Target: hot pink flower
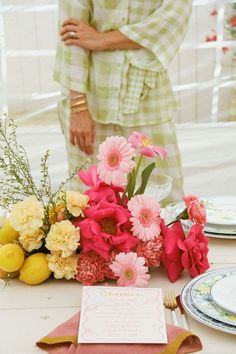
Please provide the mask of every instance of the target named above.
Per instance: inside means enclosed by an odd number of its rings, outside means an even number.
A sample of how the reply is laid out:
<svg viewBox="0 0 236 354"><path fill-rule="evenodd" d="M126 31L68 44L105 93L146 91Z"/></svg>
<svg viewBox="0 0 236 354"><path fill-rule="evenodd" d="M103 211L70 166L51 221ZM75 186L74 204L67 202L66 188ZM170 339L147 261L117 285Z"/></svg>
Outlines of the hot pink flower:
<svg viewBox="0 0 236 354"><path fill-rule="evenodd" d="M115 203L109 203L103 200L101 202L85 210L85 214L86 218L77 224L80 228L81 239L80 239L82 247L85 253L93 250L104 258L108 260L108 255L111 248L115 248L124 252L128 252L135 247L138 241L131 233L130 213L128 209Z"/></svg>
<svg viewBox="0 0 236 354"><path fill-rule="evenodd" d="M78 259L77 272L76 279L84 285L92 285L99 281L103 281L104 279L104 266L105 262L104 259L94 252L90 251L92 252L90 252L86 254L81 254Z"/></svg>
<svg viewBox="0 0 236 354"><path fill-rule="evenodd" d="M138 257L136 253L131 252L126 254L124 253L120 253L116 256L114 261L110 266L115 275L119 277L117 284L120 286L139 287L143 287L147 285L147 282L151 276L147 273L149 268L144 266L146 260L142 257Z"/></svg>
<svg viewBox="0 0 236 354"><path fill-rule="evenodd" d="M156 267L160 266L161 256L163 252L163 238L160 236L154 238L154 240L147 241L145 242L141 240L139 242L136 248L137 255L145 258L145 262L146 266L151 267Z"/></svg>
<svg viewBox="0 0 236 354"><path fill-rule="evenodd" d="M115 136L111 136L106 139L99 147L99 153L97 157L100 161L97 168L100 179L109 185L112 184L119 186L124 186L127 181L127 176L129 172L131 172L135 165L134 161L132 159L134 154L134 150L124 137Z"/></svg>
<svg viewBox="0 0 236 354"><path fill-rule="evenodd" d="M140 239L144 241L153 240L156 236L160 234L160 204L154 199L150 197L143 195L137 195L132 198L128 203L128 209L130 210L132 217L130 219L133 225L132 230L134 235Z"/></svg>
<svg viewBox="0 0 236 354"><path fill-rule="evenodd" d="M183 240L179 239L178 244L179 248L183 251L181 258L182 264L192 277L195 277L204 272L209 268L209 265L207 257L208 251L208 241L207 237L203 233L203 227L197 224L191 226L187 239Z"/></svg>
<svg viewBox="0 0 236 354"><path fill-rule="evenodd" d="M197 223L197 224L202 225L204 226L206 223L206 212L205 207L203 203L199 201L198 197L197 197L193 195L188 195L190 196L184 196L183 199L186 205L189 218L191 220Z"/></svg>
<svg viewBox="0 0 236 354"><path fill-rule="evenodd" d="M183 267L181 258L182 254L182 250L179 249L178 242L180 240L185 240L185 235L182 227L181 222L177 222L170 227L166 226L162 220L161 225L161 234L163 238L163 253L161 259L163 264L167 271L168 276L171 282L175 282L179 277L182 271L183 271Z"/></svg>
<svg viewBox="0 0 236 354"><path fill-rule="evenodd" d="M154 157L158 154L162 160L163 159L167 156L167 150L163 148L153 144L152 143L149 137L148 138L145 134L138 132L133 132L129 139L128 140L132 145L135 149L138 149L140 154L150 157Z"/></svg>
<svg viewBox="0 0 236 354"><path fill-rule="evenodd" d="M112 186L114 185L109 186L101 180L100 179L97 172L97 166L93 165L92 164L86 172L82 170L78 172L78 175L82 181L85 185L90 187L90 189L83 193L89 196L90 205L98 204L101 200L105 200L112 203L115 202L119 203L121 199L120 196L119 192L123 192L124 188L120 186Z"/></svg>

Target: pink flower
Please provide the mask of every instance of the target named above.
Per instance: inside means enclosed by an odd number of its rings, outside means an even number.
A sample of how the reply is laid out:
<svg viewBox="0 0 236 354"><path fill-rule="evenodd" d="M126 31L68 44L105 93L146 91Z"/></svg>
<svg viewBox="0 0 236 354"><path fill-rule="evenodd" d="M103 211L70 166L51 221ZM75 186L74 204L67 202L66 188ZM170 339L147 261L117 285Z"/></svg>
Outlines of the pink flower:
<svg viewBox="0 0 236 354"><path fill-rule="evenodd" d="M126 254L124 253L120 253L116 256L114 261L110 266L115 275L119 277L117 284L120 286L139 287L143 287L147 285L147 281L148 281L151 275L147 274L149 268L144 266L146 260L142 257L138 257L136 253L131 252Z"/></svg>
<svg viewBox="0 0 236 354"><path fill-rule="evenodd" d="M79 258L78 259L77 272L76 279L84 285L92 285L99 281L103 281L104 279L104 266L105 262L104 259L94 252L90 252L86 254L80 254Z"/></svg>
<svg viewBox="0 0 236 354"><path fill-rule="evenodd" d="M187 239L183 240L179 239L178 244L179 248L183 251L181 258L182 263L183 267L187 270L192 277L195 277L204 272L209 268L209 263L207 258L208 250L208 241L207 237L203 233L203 227L197 224L191 226Z"/></svg>
<svg viewBox="0 0 236 354"><path fill-rule="evenodd" d="M133 225L132 230L134 235L140 239L144 241L153 240L156 236L160 234L160 205L154 198L143 195L137 195L132 198L128 203L128 208L130 211L132 216L130 219Z"/></svg>
<svg viewBox="0 0 236 354"><path fill-rule="evenodd" d="M118 280L118 276L114 274L115 273L111 270L110 266L114 260L116 256L119 252L116 250L112 250L110 254L109 253L109 257L108 261L105 262L104 267L104 274L106 279Z"/></svg>
<svg viewBox="0 0 236 354"><path fill-rule="evenodd" d="M235 27L236 27L236 15L234 16L232 16L229 20L229 22L230 26Z"/></svg>
<svg viewBox="0 0 236 354"><path fill-rule="evenodd" d="M199 201L198 197L197 197L193 195L188 195L190 196L183 196L183 199L186 205L189 218L189 219L198 224L204 226L206 223L206 212L205 207L203 203Z"/></svg>
<svg viewBox="0 0 236 354"><path fill-rule="evenodd" d="M111 136L106 139L99 147L99 153L97 157L100 161L97 168L99 177L100 179L109 185L112 184L119 186L125 185L127 181L127 176L129 172L131 172L135 165L134 161L132 159L134 154L134 150L124 137L115 136Z"/></svg>
<svg viewBox="0 0 236 354"><path fill-rule="evenodd" d="M179 249L178 242L180 240L185 240L185 235L182 227L181 222L177 222L170 227L166 226L162 220L161 225L161 234L163 238L163 253L161 259L163 264L167 271L168 276L171 282L175 282L180 276L184 268L182 262L181 258L182 254L182 250Z"/></svg>
<svg viewBox="0 0 236 354"><path fill-rule="evenodd" d="M85 219L79 222L78 225L80 228L81 239L80 239L82 247L85 253L93 250L107 260L110 249L115 247L116 249L124 252L128 252L135 247L138 241L131 233L130 213L128 209L115 203L109 203L103 199L101 202L85 210Z"/></svg>
<svg viewBox="0 0 236 354"><path fill-rule="evenodd" d="M134 148L139 150L140 154L143 155L150 157L154 157L158 154L162 160L163 159L167 156L167 150L163 148L156 145L152 144L151 140L145 134L138 132L133 132L129 139L128 140Z"/></svg>
<svg viewBox="0 0 236 354"><path fill-rule="evenodd" d="M144 242L145 241L140 240L136 248L137 255L145 258L145 265L149 267L156 267L160 266L161 256L163 252L163 238L160 236L154 238L154 240L152 240Z"/></svg>
<svg viewBox="0 0 236 354"><path fill-rule="evenodd" d="M88 169L87 171L81 170L77 173L81 180L86 186L93 187L97 187L102 183L97 172L97 166L95 165L91 165Z"/></svg>
<svg viewBox="0 0 236 354"><path fill-rule="evenodd" d="M87 171L82 171L82 170L78 172L78 175L85 185L89 186L91 188L84 193L84 194L88 195L89 199L90 205L93 205L98 203L102 200L106 200L108 202L115 203L119 203L121 199L120 194L118 193L123 192L124 188L120 186L112 186L114 185L108 186L107 184L100 180L97 171L97 166L93 165L92 164Z"/></svg>

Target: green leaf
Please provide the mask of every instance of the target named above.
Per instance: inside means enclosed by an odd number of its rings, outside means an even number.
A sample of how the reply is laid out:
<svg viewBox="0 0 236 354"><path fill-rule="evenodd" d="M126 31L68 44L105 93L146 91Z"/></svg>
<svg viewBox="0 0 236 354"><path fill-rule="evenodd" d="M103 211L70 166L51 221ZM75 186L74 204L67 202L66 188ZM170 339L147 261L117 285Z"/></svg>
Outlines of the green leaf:
<svg viewBox="0 0 236 354"><path fill-rule="evenodd" d="M139 188L137 190L135 194L135 195L139 194L143 194L145 190L150 176L153 170L156 166L154 162L150 164L142 171L141 178L141 184Z"/></svg>
<svg viewBox="0 0 236 354"><path fill-rule="evenodd" d="M129 199L133 196L135 188L136 182L136 172L134 168L131 173L129 175L129 180L127 185L128 199Z"/></svg>

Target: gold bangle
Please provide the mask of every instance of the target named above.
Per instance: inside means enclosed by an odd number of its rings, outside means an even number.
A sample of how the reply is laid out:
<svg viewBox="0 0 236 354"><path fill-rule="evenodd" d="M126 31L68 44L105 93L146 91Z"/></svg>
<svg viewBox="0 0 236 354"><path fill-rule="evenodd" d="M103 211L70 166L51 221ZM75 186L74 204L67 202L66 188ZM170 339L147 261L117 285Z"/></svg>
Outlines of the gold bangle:
<svg viewBox="0 0 236 354"><path fill-rule="evenodd" d="M82 107L71 108L71 112L74 113L78 113L88 110L88 107L86 106Z"/></svg>
<svg viewBox="0 0 236 354"><path fill-rule="evenodd" d="M85 98L85 95L83 94L78 94L78 95L71 97L70 96L70 100L74 100L78 98Z"/></svg>
<svg viewBox="0 0 236 354"><path fill-rule="evenodd" d="M82 101L78 101L74 103L71 103L70 106L71 108L79 106L84 104L88 102L85 100L80 100Z"/></svg>

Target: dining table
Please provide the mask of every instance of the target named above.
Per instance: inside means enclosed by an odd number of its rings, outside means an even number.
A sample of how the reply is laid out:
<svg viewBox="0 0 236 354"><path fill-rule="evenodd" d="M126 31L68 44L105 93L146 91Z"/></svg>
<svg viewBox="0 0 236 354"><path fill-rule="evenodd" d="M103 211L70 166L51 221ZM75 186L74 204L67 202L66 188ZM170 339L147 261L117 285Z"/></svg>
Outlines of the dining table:
<svg viewBox="0 0 236 354"><path fill-rule="evenodd" d="M29 286L15 278L7 282L0 280L0 354L23 354L44 353L44 351L38 348L35 343L51 331L57 326L71 317L79 310L81 305L82 285L75 280L62 280L50 279L41 284L33 286ZM202 343L203 348L201 353L208 354L236 354L236 336L209 327L201 323L187 314L187 319L190 331L198 336ZM209 270L212 270L229 267L236 267L236 239L217 238L209 237L209 252L208 257L210 266ZM187 272L183 272L180 278L174 283L170 282L164 269L160 267L151 272L151 276L148 286L162 289L163 293L167 290L173 289L176 295L181 294L182 289L191 279ZM165 309L166 322L171 324L171 315L170 310ZM181 317L179 310L177 310L177 318ZM106 285L111 283L101 283L101 286Z"/></svg>

